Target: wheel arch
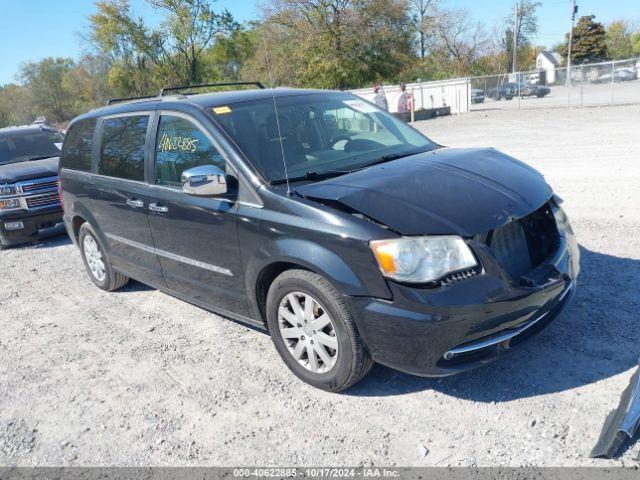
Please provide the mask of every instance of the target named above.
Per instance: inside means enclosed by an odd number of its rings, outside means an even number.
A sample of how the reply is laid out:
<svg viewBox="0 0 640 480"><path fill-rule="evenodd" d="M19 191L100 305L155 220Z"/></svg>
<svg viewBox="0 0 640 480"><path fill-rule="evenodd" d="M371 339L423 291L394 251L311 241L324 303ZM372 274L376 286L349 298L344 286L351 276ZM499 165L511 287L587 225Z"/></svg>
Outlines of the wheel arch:
<svg viewBox="0 0 640 480"><path fill-rule="evenodd" d="M85 218L80 215L75 215L72 219L71 225L72 225L73 240L74 240L77 245L78 242L80 229L83 224L87 222Z"/></svg>
<svg viewBox="0 0 640 480"><path fill-rule="evenodd" d="M387 297L391 295L384 280L363 277L355 272L341 257L331 250L310 240L294 239L279 239L261 247L247 263L245 272L246 290L248 294L249 307L259 319L266 323L266 296L270 286L277 276L290 269L299 269L311 271L325 278L343 295L356 296L374 296ZM382 288L378 285L381 280Z"/></svg>

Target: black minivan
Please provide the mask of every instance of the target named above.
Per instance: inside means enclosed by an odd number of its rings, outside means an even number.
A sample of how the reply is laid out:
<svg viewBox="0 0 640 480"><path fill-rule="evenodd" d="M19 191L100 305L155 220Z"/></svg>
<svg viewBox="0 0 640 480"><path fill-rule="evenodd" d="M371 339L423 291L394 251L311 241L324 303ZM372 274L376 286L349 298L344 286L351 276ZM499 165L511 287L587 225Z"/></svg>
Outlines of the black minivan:
<svg viewBox="0 0 640 480"><path fill-rule="evenodd" d="M61 157L60 175L65 225L80 250L92 282L108 292L120 288L132 278L221 315L268 331L284 363L302 380L328 391L341 391L364 377L375 362L419 376L445 376L486 364L509 353L546 328L567 305L574 291L580 263L577 243L558 198L536 170L494 149L456 149L442 147L374 105L346 92L259 88L194 95L172 94L111 105L76 118L70 126Z"/></svg>

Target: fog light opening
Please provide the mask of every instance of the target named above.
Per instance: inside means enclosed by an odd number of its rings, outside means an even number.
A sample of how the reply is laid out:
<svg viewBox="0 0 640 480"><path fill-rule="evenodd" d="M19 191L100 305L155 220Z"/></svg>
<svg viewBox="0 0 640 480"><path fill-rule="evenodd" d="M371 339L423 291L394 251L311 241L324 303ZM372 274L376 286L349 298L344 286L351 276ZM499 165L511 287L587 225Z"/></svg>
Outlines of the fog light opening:
<svg viewBox="0 0 640 480"><path fill-rule="evenodd" d="M5 221L4 226L7 231L12 231L19 230L24 228L24 225L22 221L18 221L16 222L6 222Z"/></svg>

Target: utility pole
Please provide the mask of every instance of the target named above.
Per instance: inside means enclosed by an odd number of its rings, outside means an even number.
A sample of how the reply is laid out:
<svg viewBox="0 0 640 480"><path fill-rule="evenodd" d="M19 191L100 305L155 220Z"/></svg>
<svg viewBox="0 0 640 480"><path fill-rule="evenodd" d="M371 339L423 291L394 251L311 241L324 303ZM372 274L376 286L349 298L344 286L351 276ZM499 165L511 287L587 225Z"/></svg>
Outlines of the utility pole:
<svg viewBox="0 0 640 480"><path fill-rule="evenodd" d="M571 63L572 51L573 33L575 22L575 18L578 11L578 7L576 4L576 0L572 0L572 5L571 26L569 34L568 50L567 59L567 64L566 87L569 88L571 87Z"/></svg>
<svg viewBox="0 0 640 480"><path fill-rule="evenodd" d="M519 14L520 14L519 1L517 1L515 5L514 25L513 38L513 57L512 72L516 74L517 64L517 48L518 36Z"/></svg>

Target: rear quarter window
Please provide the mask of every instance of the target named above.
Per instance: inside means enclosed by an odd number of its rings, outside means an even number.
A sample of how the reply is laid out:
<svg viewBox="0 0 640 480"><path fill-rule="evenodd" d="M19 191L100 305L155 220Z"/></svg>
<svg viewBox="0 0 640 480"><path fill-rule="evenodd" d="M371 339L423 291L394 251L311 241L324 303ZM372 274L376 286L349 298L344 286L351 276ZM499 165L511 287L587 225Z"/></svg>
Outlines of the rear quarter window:
<svg viewBox="0 0 640 480"><path fill-rule="evenodd" d="M64 143L60 160L60 167L88 172L91 171L92 165L91 156L92 158L93 137L97 119L93 118L80 121L73 125L68 132Z"/></svg>
<svg viewBox="0 0 640 480"><path fill-rule="evenodd" d="M100 156L98 173L102 175L136 181L144 181L144 168L145 146L149 115L136 115L103 119L100 147Z"/></svg>

